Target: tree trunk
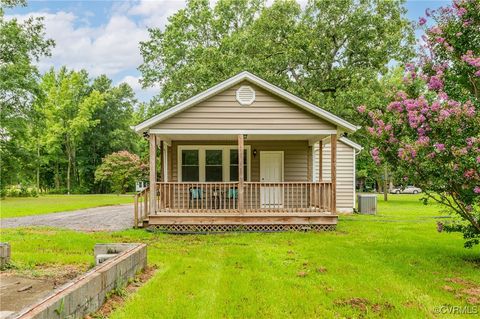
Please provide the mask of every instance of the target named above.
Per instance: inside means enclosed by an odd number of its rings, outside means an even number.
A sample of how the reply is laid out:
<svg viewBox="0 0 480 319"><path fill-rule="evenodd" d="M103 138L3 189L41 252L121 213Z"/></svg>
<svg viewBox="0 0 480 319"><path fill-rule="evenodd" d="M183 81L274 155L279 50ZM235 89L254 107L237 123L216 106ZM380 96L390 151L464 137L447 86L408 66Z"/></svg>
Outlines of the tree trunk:
<svg viewBox="0 0 480 319"><path fill-rule="evenodd" d="M60 188L60 184L59 171L58 162L56 162L55 167L55 189L59 190L58 189Z"/></svg>
<svg viewBox="0 0 480 319"><path fill-rule="evenodd" d="M386 166L385 165L384 172L384 183L383 185L384 201L388 201L388 170Z"/></svg>
<svg viewBox="0 0 480 319"><path fill-rule="evenodd" d="M70 195L70 186L71 164L71 157L69 153L68 157L68 161L67 176L67 194Z"/></svg>
<svg viewBox="0 0 480 319"><path fill-rule="evenodd" d="M37 192L41 191L40 190L40 149L38 141L37 142L37 163L36 180L36 184Z"/></svg>

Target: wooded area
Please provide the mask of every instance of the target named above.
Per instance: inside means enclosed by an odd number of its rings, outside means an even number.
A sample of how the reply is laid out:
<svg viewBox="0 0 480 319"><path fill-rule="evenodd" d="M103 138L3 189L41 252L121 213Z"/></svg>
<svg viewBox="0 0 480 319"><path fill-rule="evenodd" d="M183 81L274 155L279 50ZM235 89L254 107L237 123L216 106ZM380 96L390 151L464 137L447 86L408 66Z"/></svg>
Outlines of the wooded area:
<svg viewBox="0 0 480 319"><path fill-rule="evenodd" d="M356 107L361 104L382 107L391 99L386 93L389 87L401 81L401 72L389 70L390 61L406 61L413 55L413 25L406 19L403 1L368 0L361 3L351 0L309 2L303 9L296 1L275 1L271 6L260 0L219 1L212 5L206 0L188 1L186 7L171 16L164 30L150 29L150 38L139 45L144 62L139 68L142 73L144 86L160 85L161 91L150 103L138 103L132 90L127 84L114 85L106 76L91 78L86 71L72 71L67 66L40 74L36 65L39 58L50 54L55 39L46 39L42 18L33 18L23 22L5 18L4 11L14 5L27 5L22 0L3 1L0 13L1 52L0 77L2 111L1 166L1 190L12 184L60 193L110 192L112 184L100 177L95 182L95 172L104 157L111 153L125 150L137 154L144 160L148 146L141 137L135 135L129 127L243 70L247 70L358 125ZM380 180L384 169L377 169L368 154L363 154L359 160L358 169L360 179ZM365 146L369 146L362 130L352 138Z"/></svg>

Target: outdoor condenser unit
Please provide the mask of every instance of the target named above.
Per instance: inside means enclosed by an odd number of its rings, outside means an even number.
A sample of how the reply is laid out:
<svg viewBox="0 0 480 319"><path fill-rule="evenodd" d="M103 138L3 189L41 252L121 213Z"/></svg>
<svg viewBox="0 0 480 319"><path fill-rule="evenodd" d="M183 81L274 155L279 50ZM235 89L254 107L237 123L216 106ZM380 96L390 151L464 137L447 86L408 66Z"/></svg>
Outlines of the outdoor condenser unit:
<svg viewBox="0 0 480 319"><path fill-rule="evenodd" d="M374 194L358 194L358 212L362 214L376 214L377 208L377 196Z"/></svg>

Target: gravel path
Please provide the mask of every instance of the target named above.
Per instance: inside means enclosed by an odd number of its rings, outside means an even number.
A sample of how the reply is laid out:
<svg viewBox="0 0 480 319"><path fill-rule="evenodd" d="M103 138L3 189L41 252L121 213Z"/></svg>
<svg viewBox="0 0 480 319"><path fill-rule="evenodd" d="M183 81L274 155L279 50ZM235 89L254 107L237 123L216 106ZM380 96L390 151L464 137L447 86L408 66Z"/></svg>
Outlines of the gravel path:
<svg viewBox="0 0 480 319"><path fill-rule="evenodd" d="M49 226L84 231L111 231L127 229L133 226L133 204L119 205L91 208L74 211L29 216L3 219L0 220L0 228L8 228L30 226Z"/></svg>

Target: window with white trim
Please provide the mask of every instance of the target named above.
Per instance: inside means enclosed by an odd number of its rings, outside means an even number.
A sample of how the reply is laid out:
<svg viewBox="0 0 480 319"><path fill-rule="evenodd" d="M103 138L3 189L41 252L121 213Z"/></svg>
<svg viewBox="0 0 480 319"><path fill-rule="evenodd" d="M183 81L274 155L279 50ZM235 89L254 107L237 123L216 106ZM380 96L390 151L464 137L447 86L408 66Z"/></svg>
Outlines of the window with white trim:
<svg viewBox="0 0 480 319"><path fill-rule="evenodd" d="M238 149L230 149L230 159L229 163L230 177L230 181L238 181ZM244 150L244 180L246 181L248 180L247 175L248 177L248 169L247 160L248 156L247 154L247 150Z"/></svg>
<svg viewBox="0 0 480 319"><path fill-rule="evenodd" d="M238 147L234 145L178 145L178 177L179 181L188 182L221 182L238 181ZM246 145L244 152L244 180L247 181L250 179L250 146Z"/></svg>
<svg viewBox="0 0 480 319"><path fill-rule="evenodd" d="M219 182L223 181L223 150L205 150L205 182Z"/></svg>
<svg viewBox="0 0 480 319"><path fill-rule="evenodd" d="M199 181L199 150L182 150L181 155L181 163L182 181Z"/></svg>

